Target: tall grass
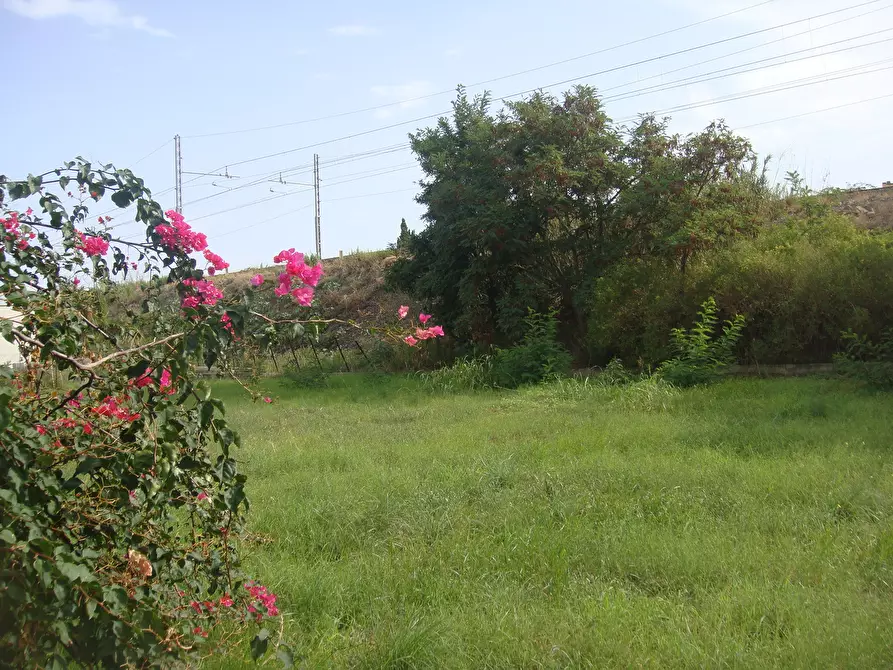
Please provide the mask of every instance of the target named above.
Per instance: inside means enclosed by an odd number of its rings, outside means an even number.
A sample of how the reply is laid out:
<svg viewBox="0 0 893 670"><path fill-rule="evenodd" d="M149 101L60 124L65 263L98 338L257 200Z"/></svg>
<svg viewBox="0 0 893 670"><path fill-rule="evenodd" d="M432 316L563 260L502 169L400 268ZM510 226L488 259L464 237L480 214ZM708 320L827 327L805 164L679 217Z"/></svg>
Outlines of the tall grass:
<svg viewBox="0 0 893 670"><path fill-rule="evenodd" d="M594 380L565 380L512 392L429 393L418 377L335 376L323 390L289 390L265 379L273 405L244 402L236 386L220 384L231 421L242 431L252 505L249 523L259 541L246 546L247 568L279 595L284 618L283 638L296 649L304 667L365 668L543 668L580 667L879 668L893 665L893 464L890 396L861 394L849 383L829 380L729 380L712 387L680 391L652 379L616 386ZM239 655L206 664L210 667L253 667Z"/></svg>

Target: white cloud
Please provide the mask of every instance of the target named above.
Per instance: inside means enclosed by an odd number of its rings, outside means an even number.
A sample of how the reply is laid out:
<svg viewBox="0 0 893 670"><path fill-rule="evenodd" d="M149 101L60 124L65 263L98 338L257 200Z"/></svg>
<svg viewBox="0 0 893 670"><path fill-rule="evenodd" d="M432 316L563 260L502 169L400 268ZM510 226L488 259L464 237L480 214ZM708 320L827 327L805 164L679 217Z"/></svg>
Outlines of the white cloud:
<svg viewBox="0 0 893 670"><path fill-rule="evenodd" d="M145 16L125 14L114 0L4 0L3 5L7 10L24 17L36 20L54 19L65 17L75 17L93 27L125 27L141 31L159 37L173 37L172 32L151 26Z"/></svg>
<svg viewBox="0 0 893 670"><path fill-rule="evenodd" d="M370 26L353 24L351 25L340 25L329 28L328 32L333 35L350 37L361 36L366 36L376 34L378 31L374 28Z"/></svg>
<svg viewBox="0 0 893 670"><path fill-rule="evenodd" d="M393 85L379 85L371 87L371 92L376 96L386 102L394 103L392 107L378 110L376 112L376 118L388 118L394 115L394 110L405 110L423 105L427 96L434 92L434 87L432 83L427 81L411 81L405 84Z"/></svg>
<svg viewBox="0 0 893 670"><path fill-rule="evenodd" d="M456 57L462 55L463 51L459 48L450 48L444 51L444 56L449 57Z"/></svg>

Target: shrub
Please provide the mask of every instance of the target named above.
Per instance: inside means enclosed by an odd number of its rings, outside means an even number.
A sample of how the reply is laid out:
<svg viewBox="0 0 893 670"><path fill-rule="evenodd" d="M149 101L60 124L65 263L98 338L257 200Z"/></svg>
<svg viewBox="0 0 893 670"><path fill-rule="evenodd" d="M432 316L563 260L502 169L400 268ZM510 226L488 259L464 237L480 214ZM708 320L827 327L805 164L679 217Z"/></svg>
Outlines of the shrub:
<svg viewBox="0 0 893 670"><path fill-rule="evenodd" d="M450 365L432 371L419 373L426 387L440 391L477 390L496 387L492 356L475 357L467 356L457 360Z"/></svg>
<svg viewBox="0 0 893 670"><path fill-rule="evenodd" d="M299 369L292 363L286 365L286 370L283 376L283 380L287 386L298 389L320 389L325 388L328 384L329 374L324 371L317 366L306 366Z"/></svg>
<svg viewBox="0 0 893 670"><path fill-rule="evenodd" d="M689 331L677 327L670 332L676 356L663 363L657 371L660 376L676 386L685 387L708 383L716 380L723 370L735 360L734 350L744 327L745 319L743 315L736 315L733 320L725 322L720 337L714 337L718 320L716 303L711 296L702 305L699 314L699 319Z"/></svg>
<svg viewBox="0 0 893 670"><path fill-rule="evenodd" d="M570 372L572 360L570 353L557 340L558 322L554 313L542 314L530 310L524 321L526 328L524 337L518 346L507 349L498 350L493 359L493 372L497 386L508 388L513 388L524 385L538 383L549 377L564 375Z"/></svg>
<svg viewBox="0 0 893 670"><path fill-rule="evenodd" d="M875 343L863 335L859 335L850 330L843 334L845 345L844 351L835 356L835 365L838 371L844 376L865 383L871 387L883 390L893 390L893 329L887 329Z"/></svg>
<svg viewBox="0 0 893 670"><path fill-rule="evenodd" d="M711 295L715 298L720 319L731 319L737 313L747 314L748 324L738 347L740 360L769 364L829 362L844 343L840 334L850 327L876 340L884 330L893 326L893 242L889 233L874 233L857 229L846 219L837 215L813 211L795 214L760 231L754 238L738 240L724 248L711 251L690 262L684 275L665 261L632 259L620 262L595 281L590 303L588 346L593 361L608 361L612 356L654 364L672 356L670 329L696 317L699 305Z"/></svg>

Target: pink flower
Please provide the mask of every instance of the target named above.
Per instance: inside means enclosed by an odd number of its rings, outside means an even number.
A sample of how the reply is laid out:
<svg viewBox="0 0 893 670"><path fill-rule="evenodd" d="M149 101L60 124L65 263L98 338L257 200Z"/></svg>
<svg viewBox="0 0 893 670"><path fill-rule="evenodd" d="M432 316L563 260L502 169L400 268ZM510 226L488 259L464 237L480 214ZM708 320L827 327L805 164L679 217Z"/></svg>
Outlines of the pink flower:
<svg viewBox="0 0 893 670"><path fill-rule="evenodd" d="M133 270L137 270L138 266L139 265L135 262L133 262L131 263L131 267Z"/></svg>
<svg viewBox="0 0 893 670"><path fill-rule="evenodd" d="M203 630L202 627L198 626L193 629L193 633L202 637L207 638L208 636L208 632Z"/></svg>
<svg viewBox="0 0 893 670"><path fill-rule="evenodd" d="M404 337L404 342L410 346L415 346L418 342L418 340L414 337L411 335L407 335L409 336Z"/></svg>
<svg viewBox="0 0 893 670"><path fill-rule="evenodd" d="M202 612L202 608L200 603L196 601L191 601L190 605L197 614L201 614Z"/></svg>
<svg viewBox="0 0 893 670"><path fill-rule="evenodd" d="M203 491L197 495L196 499L199 503L200 502L208 498L208 495Z"/></svg>
<svg viewBox="0 0 893 670"><path fill-rule="evenodd" d="M109 243L105 240L99 237L89 236L78 231L79 241L74 247L83 251L90 256L94 256L105 255L108 251L109 247Z"/></svg>
<svg viewBox="0 0 893 670"><path fill-rule="evenodd" d="M429 328L428 331L437 337L444 337L444 332L442 326L437 325Z"/></svg>
<svg viewBox="0 0 893 670"><path fill-rule="evenodd" d="M323 274L323 268L318 262L315 266L311 267L304 265L299 274L302 281L309 286L316 287Z"/></svg>
<svg viewBox="0 0 893 670"><path fill-rule="evenodd" d="M94 432L92 424L89 422L85 422L82 427L83 429L83 433L87 435L91 435Z"/></svg>
<svg viewBox="0 0 893 670"><path fill-rule="evenodd" d="M47 433L47 429L43 426L38 424L35 428L40 435L44 435Z"/></svg>
<svg viewBox="0 0 893 670"><path fill-rule="evenodd" d="M273 402L271 397L264 397L263 400L265 403L269 403L268 404Z"/></svg>
<svg viewBox="0 0 893 670"><path fill-rule="evenodd" d="M261 286L264 282L264 278L260 273L251 278L250 282L252 286L257 287Z"/></svg>
<svg viewBox="0 0 893 670"><path fill-rule="evenodd" d="M160 224L155 227L155 231L161 238L162 245L170 249L178 249L186 253L190 253L194 251L204 251L207 247L207 239L204 234L193 231L185 221L182 215L174 210L168 210L165 214L171 222L170 225Z"/></svg>
<svg viewBox="0 0 893 670"><path fill-rule="evenodd" d="M213 275L214 272L224 270L228 268L229 264L223 260L220 256L205 248L203 255L208 262L212 264L212 267L208 273Z"/></svg>
<svg viewBox="0 0 893 670"><path fill-rule="evenodd" d="M29 208L26 209L25 214L27 216L31 216L33 213L33 209L29 207Z"/></svg>
<svg viewBox="0 0 893 670"><path fill-rule="evenodd" d="M76 288L81 283L79 278L75 278L73 281L73 284Z"/></svg>
<svg viewBox="0 0 893 670"><path fill-rule="evenodd" d="M274 291L274 293L277 297L281 297L289 293L291 289L290 278L284 282L280 280L280 283Z"/></svg>
<svg viewBox="0 0 893 670"><path fill-rule="evenodd" d="M224 596L220 598L219 603L220 606L230 608L234 603L229 594L225 594Z"/></svg>
<svg viewBox="0 0 893 670"><path fill-rule="evenodd" d="M199 304L214 306L218 300L224 297L222 292L212 282L205 280L198 280L190 278L182 281L183 285L192 288L201 296L199 301L193 300L194 296L189 296L183 300L182 305L184 308L197 306Z"/></svg>
<svg viewBox="0 0 893 670"><path fill-rule="evenodd" d="M160 383L159 385L162 389L170 387L172 383L171 373L165 369L162 373L160 379Z"/></svg>
<svg viewBox="0 0 893 670"><path fill-rule="evenodd" d="M305 307L311 305L314 295L314 289L307 287L301 287L293 290L291 294L297 303Z"/></svg>
<svg viewBox="0 0 893 670"><path fill-rule="evenodd" d="M303 263L303 259L304 257L302 253L296 252L294 248L282 251L273 258L273 263L287 263L294 260L298 263Z"/></svg>
<svg viewBox="0 0 893 670"><path fill-rule="evenodd" d="M409 307L404 305L405 306L400 306L398 310L398 315L399 319L403 319L407 316L409 309Z"/></svg>
<svg viewBox="0 0 893 670"><path fill-rule="evenodd" d="M189 296L184 298L180 306L185 309L193 309L199 306L201 303L199 298L195 296Z"/></svg>
<svg viewBox="0 0 893 670"><path fill-rule="evenodd" d="M416 337L420 340L425 340L433 338L434 336L428 329L416 328Z"/></svg>
<svg viewBox="0 0 893 670"><path fill-rule="evenodd" d="M419 317L419 322L424 325L431 317L431 315L422 313L420 313L418 319Z"/></svg>

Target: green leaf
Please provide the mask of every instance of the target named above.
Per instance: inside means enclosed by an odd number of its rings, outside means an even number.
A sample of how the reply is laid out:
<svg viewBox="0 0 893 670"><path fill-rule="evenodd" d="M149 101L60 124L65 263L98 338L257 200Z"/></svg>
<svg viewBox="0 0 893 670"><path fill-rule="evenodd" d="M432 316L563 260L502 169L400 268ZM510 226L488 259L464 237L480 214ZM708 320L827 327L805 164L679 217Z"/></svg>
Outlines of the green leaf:
<svg viewBox="0 0 893 670"><path fill-rule="evenodd" d="M266 628L262 628L251 642L251 651L252 659L255 661L259 660L266 652L268 647L269 641L268 639L270 634Z"/></svg>
<svg viewBox="0 0 893 670"><path fill-rule="evenodd" d="M76 474L82 474L91 472L100 467L104 463L101 459L91 456L87 456L80 461L76 469Z"/></svg>
<svg viewBox="0 0 893 670"><path fill-rule="evenodd" d="M87 567L81 564L59 561L56 566L61 574L72 582L90 582L94 581L94 575Z"/></svg>
<svg viewBox="0 0 893 670"><path fill-rule="evenodd" d="M234 486L226 491L224 495L224 500L228 507L233 512L238 511L238 507L246 498L243 487L239 484Z"/></svg>
<svg viewBox="0 0 893 670"><path fill-rule="evenodd" d="M35 193L39 191L42 185L42 179L40 176L28 175L28 187L31 194Z"/></svg>
<svg viewBox="0 0 893 670"><path fill-rule="evenodd" d="M119 613L127 608L129 601L127 594L124 588L119 586L112 586L103 589L103 601L112 613Z"/></svg>
<svg viewBox="0 0 893 670"><path fill-rule="evenodd" d="M124 208L130 205L133 201L133 197L129 190L120 190L112 193L111 200L120 208Z"/></svg>
<svg viewBox="0 0 893 670"><path fill-rule="evenodd" d="M17 540L15 534L11 530L7 528L0 531L0 540L8 544L14 544Z"/></svg>
<svg viewBox="0 0 893 670"><path fill-rule="evenodd" d="M59 179L59 184L62 190L66 189L70 181L70 177L66 176L61 176Z"/></svg>

